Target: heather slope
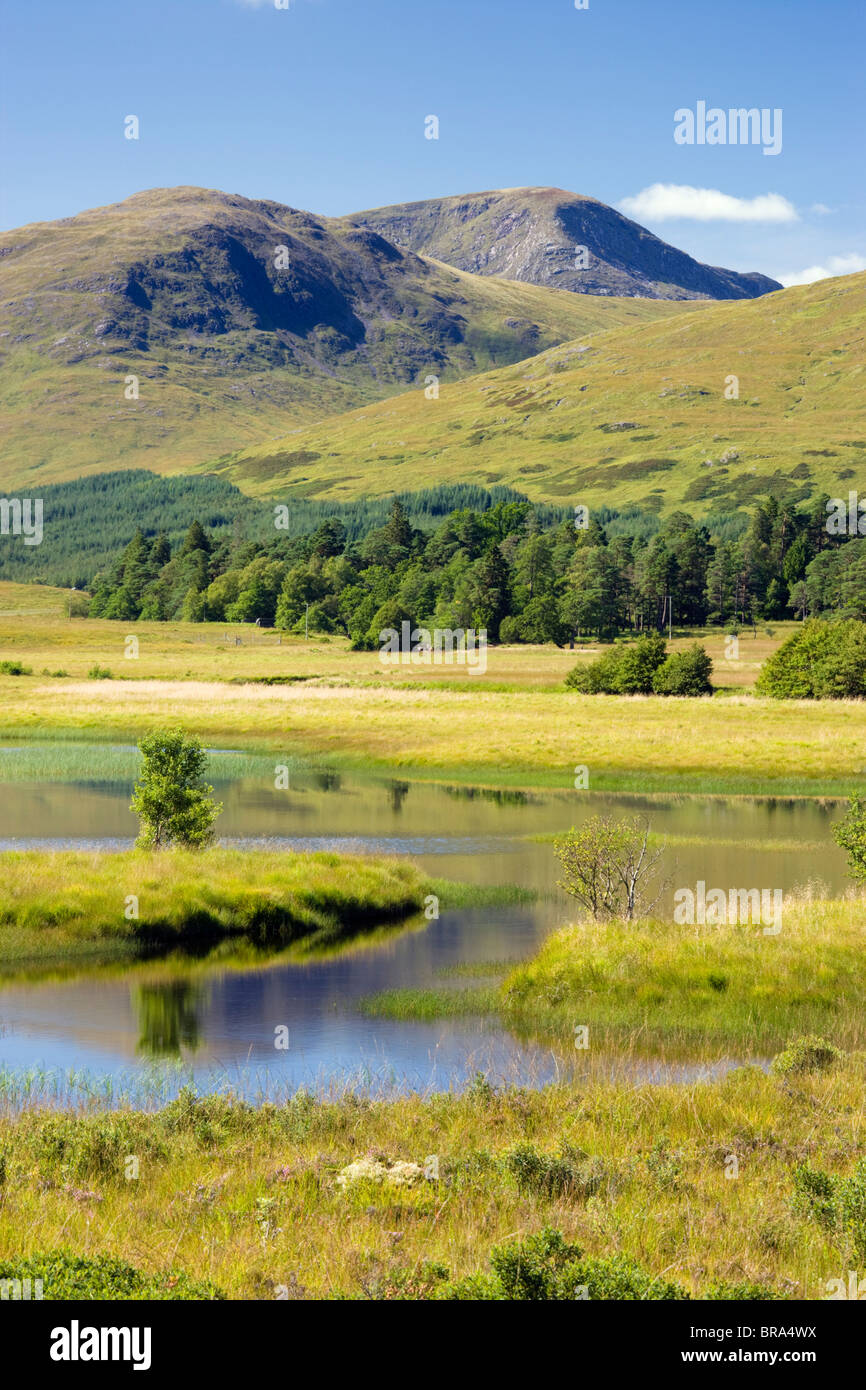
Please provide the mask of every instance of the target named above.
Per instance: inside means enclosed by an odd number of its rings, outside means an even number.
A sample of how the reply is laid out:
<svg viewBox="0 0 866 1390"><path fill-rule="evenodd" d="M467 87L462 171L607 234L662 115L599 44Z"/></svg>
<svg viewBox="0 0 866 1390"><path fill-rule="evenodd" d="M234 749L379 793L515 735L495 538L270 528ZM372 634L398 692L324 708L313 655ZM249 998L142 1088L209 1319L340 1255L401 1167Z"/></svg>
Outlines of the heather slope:
<svg viewBox="0 0 866 1390"><path fill-rule="evenodd" d="M742 506L768 493L806 498L824 490L834 497L866 484L866 331L866 272L788 289L753 301L708 305L660 321L587 335L521 363L443 388L438 400L428 400L420 388L364 410L346 413L223 461L217 468L245 491L284 496L298 494L338 500L456 481L515 486L535 500L621 507L632 502L658 512L685 505L693 516Z"/></svg>
<svg viewBox="0 0 866 1390"><path fill-rule="evenodd" d="M517 361L598 326L634 322L676 311L675 306L588 300L529 284L508 284L470 275L399 249L373 231L280 205L198 188L153 189L61 221L22 227L0 236L0 404L6 487L61 481L126 465L173 473L323 417L392 395L434 374L444 381Z"/></svg>

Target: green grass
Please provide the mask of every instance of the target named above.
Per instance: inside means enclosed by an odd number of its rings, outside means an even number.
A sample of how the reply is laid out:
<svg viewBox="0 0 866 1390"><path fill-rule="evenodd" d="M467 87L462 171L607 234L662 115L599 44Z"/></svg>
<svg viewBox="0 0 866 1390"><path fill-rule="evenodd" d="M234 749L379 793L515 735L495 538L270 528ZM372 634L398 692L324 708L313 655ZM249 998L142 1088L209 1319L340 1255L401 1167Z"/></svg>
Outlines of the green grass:
<svg viewBox="0 0 866 1390"><path fill-rule="evenodd" d="M393 989L360 999L358 1009L367 1016L409 1021L426 1022L442 1019L496 1014L498 1005L498 995L496 989L475 987L463 989Z"/></svg>
<svg viewBox="0 0 866 1390"><path fill-rule="evenodd" d="M764 936L762 926L683 926L661 921L581 923L561 929L546 941L536 957L514 969L500 988L500 1011L503 1021L521 1035L551 1040L592 1064L609 1056L717 1056L760 1057L779 1050L794 1034L821 1034L845 1049L866 1043L866 976L862 968L866 943L866 898L853 896L828 900L785 896L780 934ZM574 1053L574 1029L580 1024L589 1028L588 1054Z"/></svg>
<svg viewBox="0 0 866 1390"><path fill-rule="evenodd" d="M146 1274L121 1260L103 1255L88 1259L66 1248L33 1253L24 1258L0 1261L0 1283L5 1280L30 1281L31 1298L36 1297L35 1291L38 1280L40 1298L48 1301L67 1300L198 1301L224 1297L213 1285L194 1281L178 1271L169 1270L156 1274Z"/></svg>
<svg viewBox="0 0 866 1390"><path fill-rule="evenodd" d="M318 455L298 482L277 464L285 439L244 448L219 467L243 490L335 498L385 494L394 488L394 462L398 461L401 488L424 487L433 472L438 480L514 486L538 501L594 506L635 504L664 511L682 507L694 516L746 506L767 493L844 496L863 471L863 374L866 273L779 291L755 300L715 303L651 323L614 328L553 348L534 359L444 387L435 404L415 392L306 426L291 436L291 448ZM732 372L739 377L739 399L725 399L725 382ZM352 480L337 478L348 468Z"/></svg>
<svg viewBox="0 0 866 1390"><path fill-rule="evenodd" d="M150 952L240 938L266 949L301 940L322 947L351 933L406 918L420 911L428 888L422 876L409 863L342 856L330 853L290 854L211 849L198 853L173 849L155 854L139 851L111 854L77 851L5 853L0 891L0 967L55 960L137 958Z"/></svg>
<svg viewBox="0 0 866 1390"><path fill-rule="evenodd" d="M30 1108L0 1115L0 1149L4 1160L0 1207L0 1267L12 1275L44 1266L47 1251L70 1249L86 1263L81 1277L115 1259L145 1280L179 1279L241 1299L380 1298L460 1297L448 1284L489 1275L494 1248L525 1246L549 1227L580 1248L597 1297L610 1297L613 1276L654 1282L674 1284L693 1297L720 1297L718 1287L754 1286L785 1299L821 1299L829 1281L858 1266L858 1230L847 1219L863 1153L863 1053L842 1059L826 1070L779 1078L746 1066L719 1082L656 1086L593 1080L536 1091L475 1084L462 1093L372 1101L349 1094L328 1099L301 1093L283 1103L253 1107L225 1097L196 1098L190 1090L153 1114L134 1109L74 1111ZM341 1187L336 1178L364 1155L386 1168L399 1160L423 1166L435 1155L439 1175L400 1187L367 1179ZM138 1158L138 1177L129 1177L128 1156ZM111 1297L113 1274L101 1289Z"/></svg>

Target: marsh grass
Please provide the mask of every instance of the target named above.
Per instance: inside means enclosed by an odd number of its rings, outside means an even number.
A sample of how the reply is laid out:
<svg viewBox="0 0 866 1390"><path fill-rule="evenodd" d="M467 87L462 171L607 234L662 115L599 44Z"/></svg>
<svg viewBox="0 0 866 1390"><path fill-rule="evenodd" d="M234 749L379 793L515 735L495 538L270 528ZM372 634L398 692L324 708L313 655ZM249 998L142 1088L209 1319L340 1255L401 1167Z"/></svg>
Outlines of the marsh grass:
<svg viewBox="0 0 866 1390"><path fill-rule="evenodd" d="M705 700L650 697L586 696L553 690L500 692L429 689L418 686L359 686L344 682L311 682L286 686L228 685L215 682L154 680L41 682L33 678L0 678L3 707L1 737L13 745L37 735L135 744L143 732L179 722L213 748L241 748L255 753L291 748L297 756L325 758L334 766L363 771L386 770L463 785L543 787L572 785L576 746L590 771L592 790L714 794L845 795L857 788L866 757L861 700L779 702L747 695Z"/></svg>
<svg viewBox="0 0 866 1390"><path fill-rule="evenodd" d="M352 931L380 926L419 912L423 904L425 880L410 863L322 853L304 854L253 853L217 848L198 853L176 849L154 853L136 850L113 854L79 851L5 853L0 891L0 961L4 964L91 952L116 959L126 952L132 958L154 948L243 937L259 946L279 946L304 937L324 946Z"/></svg>
<svg viewBox="0 0 866 1390"><path fill-rule="evenodd" d="M593 1081L532 1091L479 1083L462 1092L373 1101L353 1094L317 1097L306 1093L255 1108L222 1096L198 1098L189 1090L154 1114L132 1109L59 1112L37 1108L0 1116L0 1147L5 1157L5 1180L0 1198L0 1260L12 1261L64 1244L91 1260L105 1254L126 1261L147 1277L169 1268L219 1287L231 1298L274 1298L277 1286L288 1286L295 1298L427 1296L423 1272L436 1263L453 1279L486 1271L492 1246L554 1227L592 1256L627 1256L653 1276L681 1283L692 1295L706 1295L715 1281L750 1282L790 1298L823 1298L828 1281L851 1267L853 1233L841 1223L823 1224L799 1203L794 1171L807 1163L844 1180L857 1171L865 1117L862 1055L845 1058L828 1071L783 1080L746 1067L715 1083L652 1086ZM404 1188L364 1181L343 1190L335 1182L343 1167L364 1156L421 1163L437 1155L440 1178ZM130 1153L139 1157L139 1178L128 1181L124 1166ZM738 1177L726 1178L732 1154L738 1159Z"/></svg>
<svg viewBox="0 0 866 1390"><path fill-rule="evenodd" d="M584 922L563 928L547 940L536 957L516 968L501 985L501 1018L519 1034L573 1047L575 1025L589 1026L591 1052L643 1055L711 1055L726 1047L738 1056L761 1056L779 1049L794 1034L822 1034L843 1048L860 1047L866 1040L866 898L853 892L841 899L818 899L806 892L784 898L781 932L776 936L765 935L760 925L683 926L661 921L641 921L633 924Z"/></svg>
<svg viewBox="0 0 866 1390"><path fill-rule="evenodd" d="M360 1012L370 1017L388 1018L403 1021L427 1022L442 1019L496 1014L498 1006L498 995L495 989L476 986L467 988L391 989L359 1000L357 1006Z"/></svg>

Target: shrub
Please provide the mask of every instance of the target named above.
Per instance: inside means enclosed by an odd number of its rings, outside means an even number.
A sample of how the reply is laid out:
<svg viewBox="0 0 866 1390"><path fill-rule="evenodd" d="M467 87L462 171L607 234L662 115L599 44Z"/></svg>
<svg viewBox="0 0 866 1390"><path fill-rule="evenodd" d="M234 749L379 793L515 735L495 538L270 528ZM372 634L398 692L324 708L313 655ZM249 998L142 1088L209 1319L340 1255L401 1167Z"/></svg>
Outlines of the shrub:
<svg viewBox="0 0 866 1390"><path fill-rule="evenodd" d="M580 1247L568 1243L558 1230L547 1228L537 1234L493 1248L490 1257L491 1273L473 1276L444 1286L435 1296L439 1298L464 1301L471 1300L571 1301L584 1295L591 1300L688 1300L690 1295L681 1286L660 1278L655 1279L627 1256L584 1257Z"/></svg>
<svg viewBox="0 0 866 1390"><path fill-rule="evenodd" d="M108 668L104 668L95 663L88 671L88 678L98 680L113 679L113 674Z"/></svg>
<svg viewBox="0 0 866 1390"><path fill-rule="evenodd" d="M710 678L712 670L712 660L700 643L694 643L686 651L669 655L663 663L654 673L652 685L654 693L665 695L697 697L713 693Z"/></svg>
<svg viewBox="0 0 866 1390"><path fill-rule="evenodd" d="M857 880L866 881L866 806L856 794L851 799L846 817L832 827L835 840L848 853L848 873Z"/></svg>
<svg viewBox="0 0 866 1390"><path fill-rule="evenodd" d="M666 646L664 639L660 634L652 633L640 637L633 643L615 645L591 664L577 666L566 676L565 683L568 688L591 694L603 693L618 694L652 694L654 674L665 660Z"/></svg>
<svg viewBox="0 0 866 1390"><path fill-rule="evenodd" d="M866 1157L859 1162L849 1177L833 1175L811 1167L808 1163L801 1164L794 1170L795 1209L806 1216L818 1221L825 1229L835 1231L847 1248L852 1248L859 1258L866 1258Z"/></svg>
<svg viewBox="0 0 866 1390"><path fill-rule="evenodd" d="M843 1059L845 1054L827 1040L814 1035L807 1035L792 1041L789 1046L775 1057L770 1068L771 1072L778 1076L786 1076L826 1071Z"/></svg>
<svg viewBox="0 0 866 1390"><path fill-rule="evenodd" d="M0 662L0 673L15 676L28 675L32 674L32 669L23 665L20 661L14 660L4 660Z"/></svg>
<svg viewBox="0 0 866 1390"><path fill-rule="evenodd" d="M648 850L649 825L636 818L614 819L596 814L554 841L554 850L561 863L564 876L557 885L581 903L597 921L616 916L628 922L656 900L647 895L656 888L655 878L663 850Z"/></svg>
<svg viewBox="0 0 866 1390"><path fill-rule="evenodd" d="M775 698L853 698L866 696L866 623L855 620L829 622L812 618L783 643L762 668L756 686L757 693Z"/></svg>
<svg viewBox="0 0 866 1390"><path fill-rule="evenodd" d="M86 1259L64 1248L0 1261L0 1280L42 1279L42 1297L47 1300L207 1300L222 1299L226 1296L215 1286L208 1282L194 1282L183 1272L169 1271L154 1275L149 1275L118 1259L104 1255Z"/></svg>
<svg viewBox="0 0 866 1390"><path fill-rule="evenodd" d="M530 1143L518 1146L505 1156L505 1167L515 1179L522 1193L554 1198L567 1196L585 1199L596 1194L607 1181L608 1175L605 1163L565 1144L559 1156L539 1154Z"/></svg>
<svg viewBox="0 0 866 1390"><path fill-rule="evenodd" d="M744 1282L735 1283L716 1282L708 1286L703 1298L709 1301L758 1301L784 1300L786 1295L764 1285Z"/></svg>

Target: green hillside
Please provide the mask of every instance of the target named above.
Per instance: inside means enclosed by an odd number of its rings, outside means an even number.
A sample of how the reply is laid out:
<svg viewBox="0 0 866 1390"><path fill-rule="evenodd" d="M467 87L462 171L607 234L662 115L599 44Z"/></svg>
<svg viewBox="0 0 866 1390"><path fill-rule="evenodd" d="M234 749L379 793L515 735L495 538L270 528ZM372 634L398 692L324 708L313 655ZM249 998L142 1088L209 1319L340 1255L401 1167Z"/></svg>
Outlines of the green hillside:
<svg viewBox="0 0 866 1390"><path fill-rule="evenodd" d="M654 511L685 504L693 514L730 509L768 492L809 496L823 488L833 495L866 485L866 353L866 272L775 292L759 299L705 305L690 314L584 336L527 361L443 388L438 400L426 400L422 389L330 419L221 462L217 470L245 491L276 496L298 494L340 500L454 481L517 487L535 500L617 506L633 503ZM738 376L739 399L725 399L726 380Z"/></svg>
<svg viewBox="0 0 866 1390"><path fill-rule="evenodd" d="M317 419L388 397L435 373L443 382L516 361L601 326L637 323L682 312L681 305L577 296L562 291L477 277L398 249L375 232L283 206L197 188L156 189L61 221L28 226L0 235L0 408L5 487L30 487L129 466L176 474L247 444L257 444ZM139 399L126 399L126 377L137 376Z"/></svg>

